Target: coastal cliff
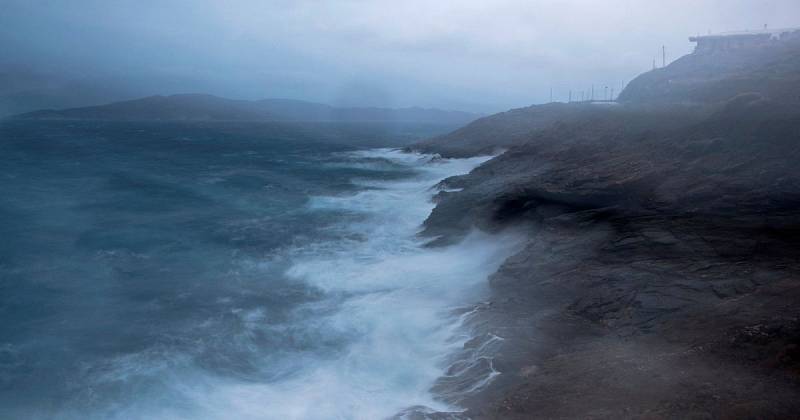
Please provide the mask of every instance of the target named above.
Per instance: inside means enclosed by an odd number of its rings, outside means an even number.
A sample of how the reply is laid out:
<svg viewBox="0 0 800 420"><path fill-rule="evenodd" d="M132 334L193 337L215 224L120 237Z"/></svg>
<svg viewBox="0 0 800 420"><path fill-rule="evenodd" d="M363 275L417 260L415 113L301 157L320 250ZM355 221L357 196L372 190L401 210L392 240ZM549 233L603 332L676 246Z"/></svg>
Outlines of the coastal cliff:
<svg viewBox="0 0 800 420"><path fill-rule="evenodd" d="M497 232L507 230L527 231L528 244L491 278L492 296L472 326L477 334L493 334L504 339L492 362L500 374L488 388L461 401L470 418L786 418L800 411L800 175L795 169L800 156L800 42L791 39L762 48L691 54L631 82L616 105L582 104L550 104L524 108L480 119L455 132L420 143L414 149L449 156L468 156L506 150L468 175L446 179L422 233L436 238L433 245L455 241L474 228Z"/></svg>

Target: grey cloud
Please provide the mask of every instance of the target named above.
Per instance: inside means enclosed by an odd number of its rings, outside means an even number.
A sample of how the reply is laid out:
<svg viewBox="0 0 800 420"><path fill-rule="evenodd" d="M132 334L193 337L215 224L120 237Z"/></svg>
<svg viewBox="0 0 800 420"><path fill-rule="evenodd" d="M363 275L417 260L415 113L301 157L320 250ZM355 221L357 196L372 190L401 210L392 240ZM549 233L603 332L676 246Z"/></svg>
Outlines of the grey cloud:
<svg viewBox="0 0 800 420"><path fill-rule="evenodd" d="M0 69L27 67L68 80L99 81L129 95L187 92L206 92L237 98L286 97L334 103L405 106L414 105L492 111L548 100L550 87L563 99L569 89L581 90L593 84L615 86L648 69L664 44L671 59L691 51L686 37L692 34L762 27L766 23L773 27L800 25L800 3L795 0L678 0L674 1L646 0L539 0L341 1L240 1L178 0L150 1L85 1L6 0L0 8Z"/></svg>

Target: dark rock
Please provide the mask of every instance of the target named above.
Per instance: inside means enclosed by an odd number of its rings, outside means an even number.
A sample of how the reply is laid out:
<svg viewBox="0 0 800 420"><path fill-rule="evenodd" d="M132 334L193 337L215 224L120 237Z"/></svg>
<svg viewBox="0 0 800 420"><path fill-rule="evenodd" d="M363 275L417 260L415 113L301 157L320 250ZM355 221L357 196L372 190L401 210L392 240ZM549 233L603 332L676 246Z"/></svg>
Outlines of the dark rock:
<svg viewBox="0 0 800 420"><path fill-rule="evenodd" d="M457 157L503 149L507 150L468 174L445 183L464 190L440 195L422 234L439 238L434 244L452 243L474 227L489 231L524 230L530 241L520 253L508 259L491 279L492 301L472 327L479 334L492 334L506 338L492 359L500 374L488 388L462 401L470 418L524 419L543 418L793 418L800 410L800 333L797 318L800 310L800 174L795 168L800 160L800 47L776 50L731 52L716 58L690 56L633 81L622 97L627 103L609 108L583 104L553 104L515 110L478 120L458 131L417 145L418 149Z"/></svg>

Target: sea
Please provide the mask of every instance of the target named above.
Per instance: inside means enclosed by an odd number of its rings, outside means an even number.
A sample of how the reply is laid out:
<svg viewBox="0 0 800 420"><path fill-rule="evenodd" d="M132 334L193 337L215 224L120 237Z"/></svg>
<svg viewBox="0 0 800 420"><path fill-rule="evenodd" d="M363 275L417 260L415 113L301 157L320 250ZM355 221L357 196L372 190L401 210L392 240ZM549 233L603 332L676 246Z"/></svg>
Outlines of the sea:
<svg viewBox="0 0 800 420"><path fill-rule="evenodd" d="M422 223L431 211L440 180L468 172L489 158L451 159L401 151L405 144L452 129L438 125L299 123L5 121L0 124L0 419L352 419L423 418L434 412L459 413L459 396L478 391L498 374L480 347L466 345L476 340L467 323L488 297L488 277L518 245L512 238L475 232L459 243L444 247L425 246L431 239L419 235Z"/></svg>

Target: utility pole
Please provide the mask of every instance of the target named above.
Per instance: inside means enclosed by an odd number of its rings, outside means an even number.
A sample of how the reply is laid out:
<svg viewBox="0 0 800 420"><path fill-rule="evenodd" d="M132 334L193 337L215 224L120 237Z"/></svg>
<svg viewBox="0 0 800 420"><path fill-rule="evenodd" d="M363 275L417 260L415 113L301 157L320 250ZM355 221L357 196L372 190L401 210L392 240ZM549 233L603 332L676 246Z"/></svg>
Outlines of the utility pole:
<svg viewBox="0 0 800 420"><path fill-rule="evenodd" d="M572 101L572 90L569 90L569 96L568 103L571 103Z"/></svg>
<svg viewBox="0 0 800 420"><path fill-rule="evenodd" d="M552 103L553 101L553 90L551 86L550 91L550 101L548 102Z"/></svg>
<svg viewBox="0 0 800 420"><path fill-rule="evenodd" d="M666 67L666 60L665 45L662 45L662 67Z"/></svg>
<svg viewBox="0 0 800 420"><path fill-rule="evenodd" d="M604 89L604 100L608 100L608 86L605 86Z"/></svg>
<svg viewBox="0 0 800 420"><path fill-rule="evenodd" d="M589 100L593 101L594 99L594 85L592 85L591 88L591 99Z"/></svg>
<svg viewBox="0 0 800 420"><path fill-rule="evenodd" d="M656 68L656 59L654 56L653 61L652 67L654 71Z"/></svg>
<svg viewBox="0 0 800 420"><path fill-rule="evenodd" d="M610 98L613 102L614 98L614 87L612 87L611 90L611 94Z"/></svg>

